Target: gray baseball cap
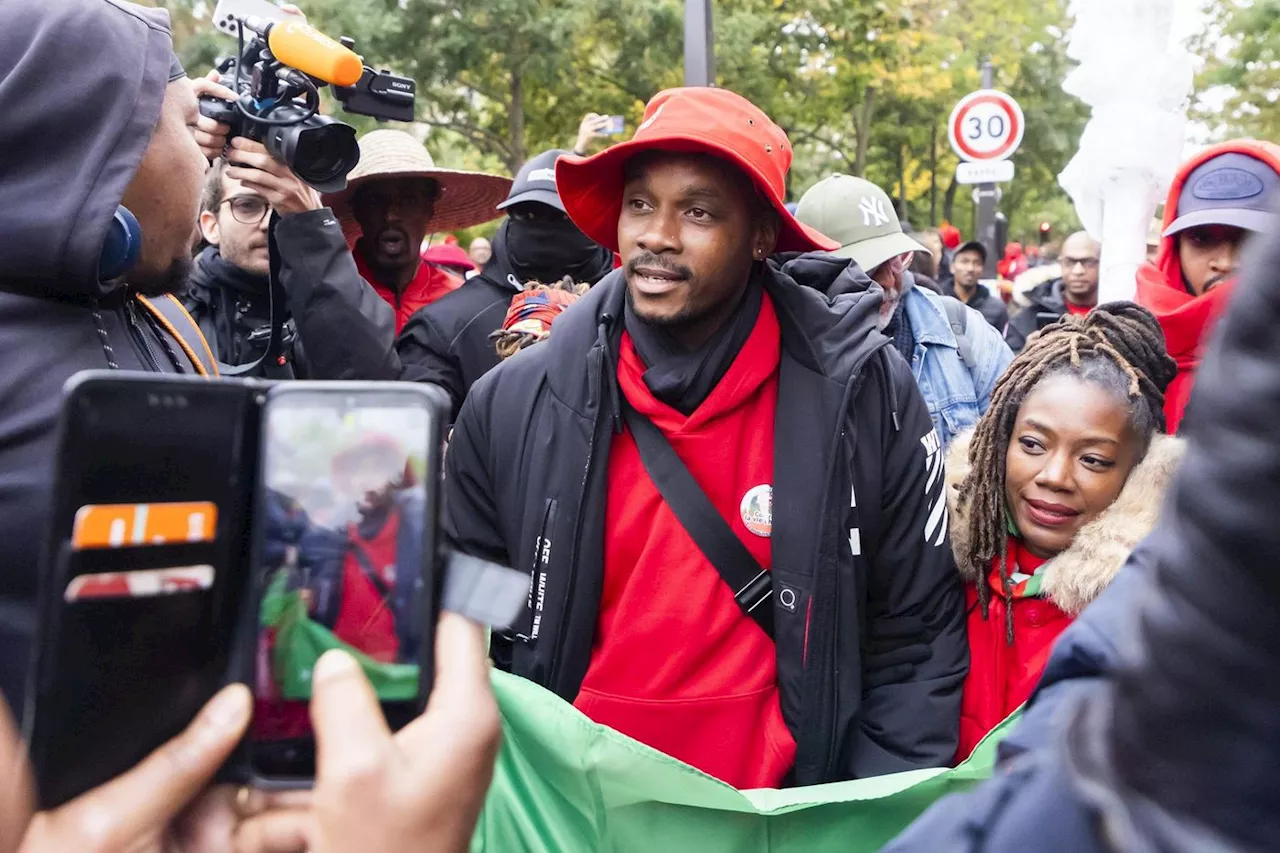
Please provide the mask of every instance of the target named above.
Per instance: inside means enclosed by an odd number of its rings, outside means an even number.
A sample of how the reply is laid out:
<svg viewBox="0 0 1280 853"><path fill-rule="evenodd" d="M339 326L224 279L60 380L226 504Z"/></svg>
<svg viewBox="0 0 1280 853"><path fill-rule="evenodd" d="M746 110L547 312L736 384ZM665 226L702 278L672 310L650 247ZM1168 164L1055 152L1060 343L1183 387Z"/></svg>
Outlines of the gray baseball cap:
<svg viewBox="0 0 1280 853"><path fill-rule="evenodd" d="M1280 176L1271 166L1247 154L1231 152L1211 158L1192 171L1184 183L1178 200L1177 217L1163 233L1166 238L1191 228L1209 225L1227 225L1254 232L1273 233L1277 230L1277 219L1273 212L1276 202L1280 200Z"/></svg>
<svg viewBox="0 0 1280 853"><path fill-rule="evenodd" d="M521 167L512 185L507 199L496 206L498 210L505 210L514 205L527 202L536 202L547 205L564 213L564 206L558 193L555 175L555 164L558 158L570 152L558 149L553 149L539 154L528 161Z"/></svg>
<svg viewBox="0 0 1280 853"><path fill-rule="evenodd" d="M886 193L870 181L851 176L836 174L824 179L809 189L799 201L796 217L800 222L827 235L842 245L831 254L855 260L863 270L869 272L895 256L911 252L928 252L927 248L904 234L900 221Z"/></svg>

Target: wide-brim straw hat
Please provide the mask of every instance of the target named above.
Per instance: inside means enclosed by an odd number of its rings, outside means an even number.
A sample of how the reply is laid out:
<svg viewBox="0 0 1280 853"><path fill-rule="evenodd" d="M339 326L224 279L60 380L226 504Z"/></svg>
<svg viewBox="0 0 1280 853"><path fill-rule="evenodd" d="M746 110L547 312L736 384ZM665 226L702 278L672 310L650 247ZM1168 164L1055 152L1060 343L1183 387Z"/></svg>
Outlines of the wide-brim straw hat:
<svg viewBox="0 0 1280 853"><path fill-rule="evenodd" d="M498 218L501 214L496 207L508 196L513 179L493 174L437 168L424 145L408 132L391 129L380 129L368 133L359 140L360 161L349 175L346 190L322 196L323 202L332 209L339 220L350 244L361 236L361 230L352 213L350 200L354 192L366 181L394 178L429 178L439 185L433 216L428 223L428 233L441 233L470 227Z"/></svg>

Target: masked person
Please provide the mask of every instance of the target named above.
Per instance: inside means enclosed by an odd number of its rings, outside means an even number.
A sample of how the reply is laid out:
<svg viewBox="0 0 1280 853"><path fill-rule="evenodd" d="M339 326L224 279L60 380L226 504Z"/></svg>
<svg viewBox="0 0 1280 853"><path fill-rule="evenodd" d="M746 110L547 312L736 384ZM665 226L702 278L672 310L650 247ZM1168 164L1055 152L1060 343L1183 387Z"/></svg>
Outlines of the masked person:
<svg viewBox="0 0 1280 853"><path fill-rule="evenodd" d="M254 363L267 354L273 316L272 276L279 284L287 303L274 306L275 320L280 326L281 351L252 372L268 378L372 380L395 378L399 370L393 352L395 314L360 276L333 213L320 205L318 194L267 153L261 143L239 137L231 141L225 159L216 160L204 186L199 224L207 246L197 257L184 301L221 363L238 366Z"/></svg>
<svg viewBox="0 0 1280 853"><path fill-rule="evenodd" d="M1136 300L1160 319L1170 353L1178 363L1178 373L1166 396L1166 415L1170 432L1178 431L1190 401L1199 362L1214 327L1233 291L1235 272L1243 243L1252 234L1274 235L1280 231L1273 209L1280 196L1280 145L1241 139L1208 148L1184 164L1171 187L1165 205L1163 239L1156 261L1139 268Z"/></svg>
<svg viewBox="0 0 1280 853"><path fill-rule="evenodd" d="M411 135L401 130L379 129L360 138L360 161L349 175L347 189L323 196L323 202L333 209L349 242L360 274L395 311L395 328L397 335L414 313L460 286L461 279L421 260L420 250L426 235L471 227L495 218L495 207L510 188L510 179L490 174L437 168L424 146Z"/></svg>
<svg viewBox="0 0 1280 853"><path fill-rule="evenodd" d="M555 181L555 162L565 151L551 150L534 157L521 168L506 200L498 207L508 214L493 240L492 256L482 271L457 290L417 313L406 325L396 344L402 367L401 379L430 382L445 388L451 396L455 416L473 384L500 361L488 336L501 325L513 298L530 282L550 284L568 276L579 282L595 283L613 268L613 253L587 238L566 215Z"/></svg>
<svg viewBox="0 0 1280 853"><path fill-rule="evenodd" d="M622 256L622 265L557 318L549 338L497 366L474 386L458 417L446 462L443 528L455 549L529 571L535 596L512 636L494 640L496 662L574 702L587 716L741 788L816 783L948 764L957 740L960 689L967 663L960 584L946 546L941 445L907 364L877 330L879 290L832 300L774 270L767 260L776 251L832 251L839 244L795 220L782 204L792 151L785 132L743 97L719 88L679 88L655 95L634 137L586 160L559 159L555 171L563 205L584 235Z"/></svg>
<svg viewBox="0 0 1280 853"><path fill-rule="evenodd" d="M1025 293L1026 305L1017 312L1009 322L1005 334L1006 341L1015 352L1021 352L1031 335L1055 322L1066 314L1084 316L1097 304L1101 245L1084 231L1070 235L1063 244L1060 262L1060 275L1037 285Z"/></svg>

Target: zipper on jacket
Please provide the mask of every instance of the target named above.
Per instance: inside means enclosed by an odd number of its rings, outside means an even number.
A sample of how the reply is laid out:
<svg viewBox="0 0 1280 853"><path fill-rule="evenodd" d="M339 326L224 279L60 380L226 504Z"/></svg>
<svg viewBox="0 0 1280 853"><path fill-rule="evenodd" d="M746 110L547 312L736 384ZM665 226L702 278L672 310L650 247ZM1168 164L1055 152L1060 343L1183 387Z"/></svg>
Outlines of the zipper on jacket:
<svg viewBox="0 0 1280 853"><path fill-rule="evenodd" d="M567 563L567 583L552 664L549 674L548 685L554 691L558 689L560 675L568 644L568 633L565 629L573 599L584 519L584 505L590 483L603 406L604 354L607 350L607 341L602 347L599 343L588 359L588 384L595 396L596 414L592 422L591 435L583 474L574 526L570 557Z"/></svg>
<svg viewBox="0 0 1280 853"><path fill-rule="evenodd" d="M162 372L158 357L147 338L136 303L133 299L126 297L122 307L122 312L125 323L135 347L143 358L144 362L150 370L157 373Z"/></svg>

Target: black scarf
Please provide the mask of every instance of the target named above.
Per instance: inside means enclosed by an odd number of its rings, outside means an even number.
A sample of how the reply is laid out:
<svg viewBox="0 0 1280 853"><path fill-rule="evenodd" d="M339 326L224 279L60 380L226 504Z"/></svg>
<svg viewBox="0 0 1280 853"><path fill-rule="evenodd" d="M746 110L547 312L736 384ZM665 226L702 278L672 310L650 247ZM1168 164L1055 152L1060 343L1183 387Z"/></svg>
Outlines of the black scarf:
<svg viewBox="0 0 1280 853"><path fill-rule="evenodd" d="M533 281L551 285L569 275L574 281L593 284L613 269L613 252L589 240L569 219L554 220L538 218L520 221L508 218L500 228L494 242L494 255L502 253L514 274L523 284Z"/></svg>
<svg viewBox="0 0 1280 853"><path fill-rule="evenodd" d="M628 298L624 311L624 326L630 335L636 351L646 368L642 378L654 397L688 417L702 403L723 377L755 327L762 303L763 287L757 270L753 270L751 278L734 312L700 348L688 351L662 326L646 323L635 315Z"/></svg>
<svg viewBox="0 0 1280 853"><path fill-rule="evenodd" d="M891 339L895 348L910 364L914 357L916 342L914 332L906 315L905 292L897 306L889 322L883 330L883 334Z"/></svg>

